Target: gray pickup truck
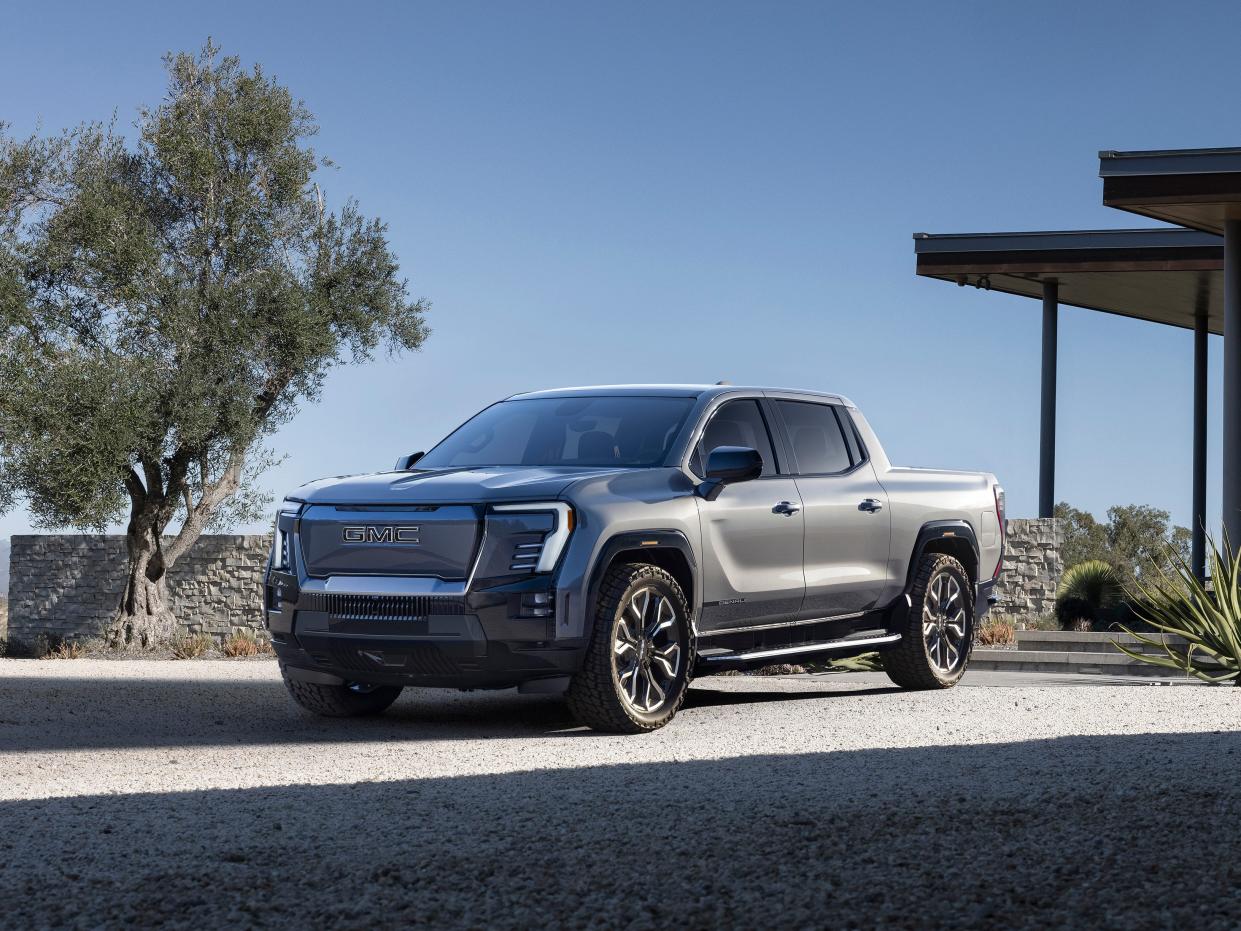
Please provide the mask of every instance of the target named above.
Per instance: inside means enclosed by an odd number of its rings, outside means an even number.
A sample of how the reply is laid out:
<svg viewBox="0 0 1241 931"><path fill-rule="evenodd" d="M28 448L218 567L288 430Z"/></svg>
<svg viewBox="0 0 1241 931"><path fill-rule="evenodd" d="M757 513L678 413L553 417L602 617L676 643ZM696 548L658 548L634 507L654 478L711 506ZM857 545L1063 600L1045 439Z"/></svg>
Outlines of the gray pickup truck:
<svg viewBox="0 0 1241 931"><path fill-rule="evenodd" d="M313 481L285 499L279 511L265 591L265 617L288 689L299 705L328 716L375 714L390 706L404 686L507 688L564 695L577 720L595 729L632 733L659 728L676 715L693 677L721 671L882 651L883 669L897 685L910 689L951 688L967 668L975 624L987 609L1001 568L1004 539L1004 492L990 474L893 467L859 409L842 396L783 389L673 385L572 388L520 394L484 409L429 451L402 457L393 471Z"/></svg>

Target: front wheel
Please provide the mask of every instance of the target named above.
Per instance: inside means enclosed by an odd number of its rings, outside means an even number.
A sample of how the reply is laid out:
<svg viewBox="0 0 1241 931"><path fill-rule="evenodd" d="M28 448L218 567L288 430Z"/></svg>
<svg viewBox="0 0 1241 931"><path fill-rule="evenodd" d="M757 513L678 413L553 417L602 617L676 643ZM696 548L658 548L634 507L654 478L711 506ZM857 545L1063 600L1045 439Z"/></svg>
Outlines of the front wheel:
<svg viewBox="0 0 1241 931"><path fill-rule="evenodd" d="M305 709L325 717L349 717L381 714L395 701L402 691L401 686L389 686L355 682L348 682L338 685L328 685L309 682L291 677L281 663L281 672L287 689L296 703Z"/></svg>
<svg viewBox="0 0 1241 931"><path fill-rule="evenodd" d="M906 689L944 689L953 687L964 674L972 647L974 608L974 596L970 578L963 565L951 555L929 552L920 558L910 594L910 605L900 643L883 653L884 670L895 684Z"/></svg>
<svg viewBox="0 0 1241 931"><path fill-rule="evenodd" d="M689 613L685 597L677 581L661 568L647 564L623 564L609 568L600 588L591 641L581 669L573 678L565 698L578 721L596 730L618 733L638 733L657 729L670 721L685 699L692 664Z"/></svg>

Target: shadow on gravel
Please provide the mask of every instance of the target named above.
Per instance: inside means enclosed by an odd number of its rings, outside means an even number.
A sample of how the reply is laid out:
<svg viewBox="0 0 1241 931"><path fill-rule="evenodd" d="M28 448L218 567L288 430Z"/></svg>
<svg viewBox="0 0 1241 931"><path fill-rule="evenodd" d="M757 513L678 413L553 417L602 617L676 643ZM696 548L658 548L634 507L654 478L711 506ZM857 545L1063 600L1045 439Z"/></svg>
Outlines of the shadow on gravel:
<svg viewBox="0 0 1241 931"><path fill-rule="evenodd" d="M280 680L113 679L89 678L15 678L0 681L0 752L195 746L265 745L314 742L410 742L536 736L579 737L583 735L560 698L519 695L513 690L463 693L436 689L408 689L390 710L379 718L339 720L316 717L295 707ZM682 714L692 714L694 709L777 701L829 700L849 696L889 693L894 689L851 689L825 684L813 690L718 691L712 688L692 688Z"/></svg>
<svg viewBox="0 0 1241 931"><path fill-rule="evenodd" d="M173 926L692 927L1151 927L1236 928L1240 870L1233 828L1241 817L1241 734L1229 733L1065 738L993 745L741 757L681 763L639 764L391 782L92 797L0 803L6 926L165 924Z"/></svg>

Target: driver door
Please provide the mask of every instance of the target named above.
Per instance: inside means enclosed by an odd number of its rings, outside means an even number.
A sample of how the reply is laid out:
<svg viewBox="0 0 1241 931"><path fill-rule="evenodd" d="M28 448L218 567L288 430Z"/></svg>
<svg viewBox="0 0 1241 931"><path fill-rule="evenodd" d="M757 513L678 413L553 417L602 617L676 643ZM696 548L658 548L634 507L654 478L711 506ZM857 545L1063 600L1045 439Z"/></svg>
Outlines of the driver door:
<svg viewBox="0 0 1241 931"><path fill-rule="evenodd" d="M801 608L805 592L803 561L804 521L797 485L791 475L781 474L766 421L756 398L726 401L711 415L690 462L699 479L705 477L705 467L710 450L720 446L752 447L762 456L764 467L760 478L726 486L714 501L698 499L703 544L703 604L699 627L703 631L716 631L791 620Z"/></svg>

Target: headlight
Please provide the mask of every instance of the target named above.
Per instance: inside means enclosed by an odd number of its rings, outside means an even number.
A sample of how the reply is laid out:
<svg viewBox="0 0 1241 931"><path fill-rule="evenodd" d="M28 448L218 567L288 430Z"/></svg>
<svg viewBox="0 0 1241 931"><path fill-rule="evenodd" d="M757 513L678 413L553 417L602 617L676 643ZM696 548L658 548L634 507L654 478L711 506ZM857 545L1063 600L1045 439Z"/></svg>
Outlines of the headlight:
<svg viewBox="0 0 1241 931"><path fill-rule="evenodd" d="M564 502L529 503L494 505L491 510L498 512L547 513L554 516L554 526L544 537L541 543L524 543L513 554L509 569L548 573L553 571L567 543L575 523L575 514L571 506Z"/></svg>
<svg viewBox="0 0 1241 931"><path fill-rule="evenodd" d="M282 519L295 517L300 509L300 505L295 502L285 501L282 505L275 518L273 526L273 542L271 556L271 568L288 572L291 566L290 549L290 533L286 530L281 528Z"/></svg>

